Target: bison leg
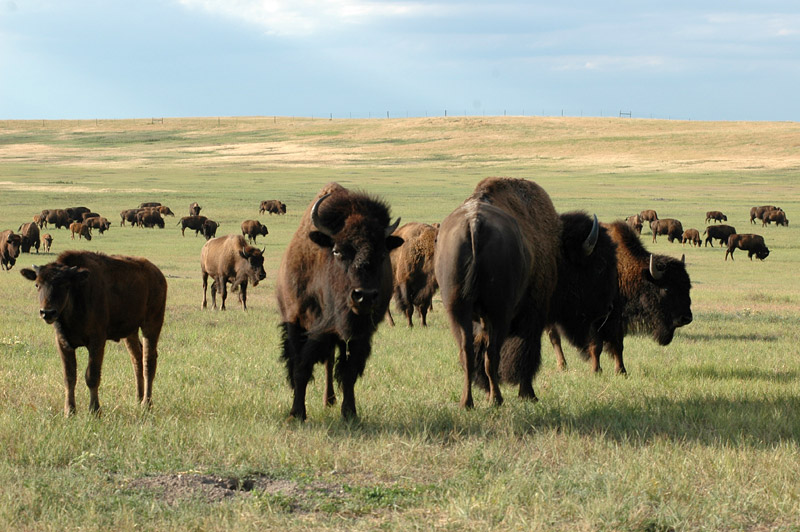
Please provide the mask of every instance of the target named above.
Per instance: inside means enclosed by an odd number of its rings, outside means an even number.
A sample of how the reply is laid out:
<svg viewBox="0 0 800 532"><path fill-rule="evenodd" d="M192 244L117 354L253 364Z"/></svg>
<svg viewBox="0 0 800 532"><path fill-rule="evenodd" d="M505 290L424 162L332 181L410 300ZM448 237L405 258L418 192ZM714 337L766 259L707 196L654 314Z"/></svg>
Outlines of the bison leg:
<svg viewBox="0 0 800 532"><path fill-rule="evenodd" d="M161 324L158 324L158 329L154 331L146 331L143 327L143 353L144 393L141 402L142 406L150 408L152 401L152 388L157 366L158 353L157 346L160 333ZM162 315L162 323L163 321L163 313Z"/></svg>
<svg viewBox="0 0 800 532"><path fill-rule="evenodd" d="M610 357L614 360L615 364L615 374L620 375L627 376L627 372L624 366L623 357L623 344L620 340L620 342L615 342L609 343L608 348L608 352Z"/></svg>
<svg viewBox="0 0 800 532"><path fill-rule="evenodd" d="M333 350L324 362L325 378L325 389L323 393L323 406L333 406L336 402L335 391L333 385L334 376L333 372L334 366L334 353ZM345 356L346 346L343 344L339 344L340 356Z"/></svg>
<svg viewBox="0 0 800 532"><path fill-rule="evenodd" d="M473 408L474 404L471 387L471 382L474 366L473 326L471 317L472 313L471 309L458 311L460 310L452 307L448 313L450 319L452 332L459 348L459 355L461 364L464 371L464 378L460 405L462 408L469 409Z"/></svg>
<svg viewBox="0 0 800 532"><path fill-rule="evenodd" d="M246 302L247 290L247 282L245 279L240 285L240 289L239 298L241 302L243 310L247 310Z"/></svg>
<svg viewBox="0 0 800 532"><path fill-rule="evenodd" d="M549 338L557 359L557 366L561 371L565 371L567 368L567 364L564 355L561 342L561 338L559 333L553 325L547 328Z"/></svg>
<svg viewBox="0 0 800 532"><path fill-rule="evenodd" d="M227 282L223 276L214 281L221 296L221 310L226 310L227 286ZM216 307L216 303L214 300L214 307ZM212 299L213 297L213 290L212 292Z"/></svg>
<svg viewBox="0 0 800 532"><path fill-rule="evenodd" d="M602 373L602 369L600 363L600 356L602 352L603 347L603 343L600 341L591 341L586 352L591 364L592 370L596 375Z"/></svg>
<svg viewBox="0 0 800 532"><path fill-rule="evenodd" d="M130 355L135 375L138 401L141 402L144 396L144 379L143 358L142 345L137 332L125 338L124 343Z"/></svg>
<svg viewBox="0 0 800 532"><path fill-rule="evenodd" d="M316 362L325 360L333 356L333 352L334 346L331 341L314 338L308 338L304 344L300 352L295 354L295 359L292 364L290 377L294 391L293 403L290 413L290 417L304 421L307 419L305 400L307 386L313 372L313 367Z"/></svg>
<svg viewBox="0 0 800 532"><path fill-rule="evenodd" d="M207 272L203 271L202 274L203 296L201 307L201 309L207 308L207 294L208 276L209 276ZM212 285L212 294L214 289Z"/></svg>
<svg viewBox="0 0 800 532"><path fill-rule="evenodd" d="M65 390L65 394L64 413L66 417L74 414L76 410L75 395L75 389L77 378L77 365L75 351L65 342L60 341L58 334L56 334L56 345L62 360Z"/></svg>
<svg viewBox="0 0 800 532"><path fill-rule="evenodd" d="M394 327L395 325L395 323L393 317L389 308L387 308L386 317L390 325L390 326Z"/></svg>
<svg viewBox="0 0 800 532"><path fill-rule="evenodd" d="M357 417L354 390L355 383L364 370L366 363L371 351L371 347L370 338L351 340L347 345L348 352L346 358L341 352L337 362L336 372L340 381L342 396L341 414L344 419L356 419Z"/></svg>
<svg viewBox="0 0 800 532"><path fill-rule="evenodd" d="M87 367L85 375L85 381L90 393L89 411L98 415L100 411L99 397L98 393L101 377L101 369L103 361L105 348L105 338L93 341L91 346L87 346L89 354Z"/></svg>
<svg viewBox="0 0 800 532"><path fill-rule="evenodd" d="M427 327L427 314L429 306L429 303L426 303L419 307L418 308L421 319L421 323L423 327Z"/></svg>
<svg viewBox="0 0 800 532"><path fill-rule="evenodd" d="M488 398L490 402L497 406L502 405L503 399L499 384L500 380L499 375L500 348L507 334L507 327L484 323L484 327L488 332L487 336L488 340L486 348L484 351L484 369L489 381L489 391Z"/></svg>

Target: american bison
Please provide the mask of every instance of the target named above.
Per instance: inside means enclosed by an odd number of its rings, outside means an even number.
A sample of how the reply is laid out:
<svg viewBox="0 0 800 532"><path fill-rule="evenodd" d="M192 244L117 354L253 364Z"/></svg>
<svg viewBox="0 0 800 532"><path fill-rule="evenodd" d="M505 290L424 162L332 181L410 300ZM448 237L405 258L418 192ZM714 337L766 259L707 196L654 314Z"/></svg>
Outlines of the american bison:
<svg viewBox="0 0 800 532"><path fill-rule="evenodd" d="M101 234L110 229L111 224L107 218L103 217L94 217L86 220L84 223L93 229L97 229L99 232Z"/></svg>
<svg viewBox="0 0 800 532"><path fill-rule="evenodd" d="M389 252L403 243L401 238L391 235L399 224L399 218L391 225L388 205L376 198L349 190L336 183L329 183L319 193L303 214L298 228L283 255L276 284L276 290L283 337L283 359L286 365L288 381L293 390L293 399L290 416L299 420L306 420L306 389L316 363L324 363L326 380L323 402L326 406L336 403L332 379L338 380L343 395L341 413L344 418L357 417L354 385L364 370L371 351L371 340L388 307L392 292L392 273ZM334 364L334 352L338 348L339 355Z"/></svg>
<svg viewBox="0 0 800 532"><path fill-rule="evenodd" d="M266 212L270 212L270 215L275 214L281 215L282 214L286 215L286 205L278 200L265 200L260 203L259 213L262 214Z"/></svg>
<svg viewBox="0 0 800 532"><path fill-rule="evenodd" d="M705 229L703 234L707 235L704 244L705 248L710 242L713 248L713 239L716 239L720 241L720 245L727 245L728 237L732 234L736 233L736 229L734 227L724 224L716 226L709 226Z"/></svg>
<svg viewBox="0 0 800 532"><path fill-rule="evenodd" d="M161 205L156 207L156 210L163 216L175 216L174 212L167 206L163 205Z"/></svg>
<svg viewBox="0 0 800 532"><path fill-rule="evenodd" d="M761 220L765 212L772 211L781 211L781 208L773 205L763 205L765 206L752 207L750 210L750 223L755 224L755 220L757 219Z"/></svg>
<svg viewBox="0 0 800 532"><path fill-rule="evenodd" d="M192 216L199 216L199 214L202 208L197 202L194 202L190 204L189 209L189 215Z"/></svg>
<svg viewBox="0 0 800 532"><path fill-rule="evenodd" d="M50 251L53 240L53 237L48 233L47 233L41 236L43 252L47 253L51 252Z"/></svg>
<svg viewBox="0 0 800 532"><path fill-rule="evenodd" d="M88 225L78 222L72 222L69 227L71 235L71 239L74 240L75 233L79 235L79 240L85 237L87 241L91 241L92 238L91 229Z"/></svg>
<svg viewBox="0 0 800 532"><path fill-rule="evenodd" d="M705 221L706 225L711 219L717 222L727 221L728 219L726 215L719 211L707 211Z"/></svg>
<svg viewBox="0 0 800 532"><path fill-rule="evenodd" d="M692 245L700 247L701 241L699 230L692 228L685 230L682 235L681 240L682 245L688 242Z"/></svg>
<svg viewBox="0 0 800 532"><path fill-rule="evenodd" d="M725 256L726 261L729 255L734 261L733 254L736 248L748 251L748 256L751 261L754 254L760 260L764 260L770 254L769 250L765 244L764 238L760 235L754 234L731 234L728 239L728 247Z"/></svg>
<svg viewBox="0 0 800 532"><path fill-rule="evenodd" d="M119 226L125 226L126 221L130 223L132 227L138 224L137 218L137 214L143 210L139 208L136 209L127 209L120 212L121 221Z"/></svg>
<svg viewBox="0 0 800 532"><path fill-rule="evenodd" d="M203 223L200 232L205 238L207 240L216 237L216 232L221 224L217 222L210 219L206 219Z"/></svg>
<svg viewBox="0 0 800 532"><path fill-rule="evenodd" d="M77 207L69 207L64 209L67 213L71 221L76 222L83 222L83 214L91 212L91 209L83 206Z"/></svg>
<svg viewBox="0 0 800 532"><path fill-rule="evenodd" d="M639 214L635 214L627 217L625 222L630 226L639 234L641 234L643 226L643 222Z"/></svg>
<svg viewBox="0 0 800 532"><path fill-rule="evenodd" d="M653 243L655 243L658 235L667 235L670 244L676 240L681 241L683 233L683 228L681 222L678 220L669 218L655 220L650 222L650 227L652 231Z"/></svg>
<svg viewBox="0 0 800 532"><path fill-rule="evenodd" d="M22 237L11 230L6 230L0 233L0 263L2 269L9 270L13 267L20 252L22 241Z"/></svg>
<svg viewBox="0 0 800 532"><path fill-rule="evenodd" d="M40 214L38 214L33 216L33 221L40 229L47 226L46 218L46 215Z"/></svg>
<svg viewBox="0 0 800 532"><path fill-rule="evenodd" d="M185 236L185 229L187 228L195 230L195 236L202 231L204 222L208 219L206 216L190 216L182 217L176 225L181 225L182 236Z"/></svg>
<svg viewBox="0 0 800 532"><path fill-rule="evenodd" d="M68 228L73 221L67 211L63 209L53 209L47 211L46 220L47 224L53 225L56 229L63 228Z"/></svg>
<svg viewBox="0 0 800 532"><path fill-rule="evenodd" d="M655 210L649 209L648 210L644 210L639 213L640 221L644 223L645 222L649 223L655 221L659 219L657 214Z"/></svg>
<svg viewBox="0 0 800 532"><path fill-rule="evenodd" d="M76 221L85 222L87 219L95 217L99 217L102 216L98 213L94 212L83 212L81 215L81 219Z"/></svg>
<svg viewBox="0 0 800 532"><path fill-rule="evenodd" d="M547 193L536 183L522 179L502 178L486 178L478 184L470 197L445 218L441 225L435 249L435 271L443 302L459 352L464 378L460 406L472 409L473 399L471 385L475 370L485 371L488 382L488 400L496 405L502 404L503 400L499 385L499 368L502 343L512 340L516 345L518 365L507 381L519 384L519 397L535 400L532 381L541 364L541 336L546 323L552 295L556 287L560 240L560 219ZM475 368L475 360L481 360L484 366Z"/></svg>
<svg viewBox="0 0 800 532"><path fill-rule="evenodd" d="M221 309L226 310L227 283L231 283L233 291L239 290L239 297L243 309L247 310L246 301L248 280L254 287L267 276L263 267L264 259L263 251L246 244L244 238L238 235L228 235L208 240L204 245L201 251L201 267L203 286L203 293L202 308L207 308L207 289L208 277L212 278L211 294L212 300L212 308L217 309L216 292L219 291L221 296Z"/></svg>
<svg viewBox="0 0 800 532"><path fill-rule="evenodd" d="M56 334L56 346L62 360L65 388L65 415L72 415L76 411L75 392L77 377L76 347L87 347L88 361L85 380L90 392L89 411L96 413L100 410L98 394L106 342L123 340L130 354L136 376L137 396L143 406L150 407L158 354L157 346L164 319L167 290L167 280L157 267L144 258L122 256L72 250L61 253L55 261L43 266L23 269L20 273L27 279L35 282L38 292L40 317L48 324L53 324ZM139 328L142 332L143 342L139 337Z"/></svg>
<svg viewBox="0 0 800 532"><path fill-rule="evenodd" d="M20 226L18 230L21 237L21 252L30 253L31 248L35 247L37 255L39 252L40 244L41 244L39 227L33 222L29 222Z"/></svg>
<svg viewBox="0 0 800 532"><path fill-rule="evenodd" d="M394 301L398 309L406 316L409 327L413 327L413 314L416 307L421 319L422 326L427 326L427 313L438 285L436 281L434 269L434 249L438 229L428 224L413 222L403 225L393 234L403 239L403 244L390 252L394 279ZM395 324L389 310L387 316L391 325Z"/></svg>
<svg viewBox="0 0 800 532"><path fill-rule="evenodd" d="M626 374L623 358L624 337L630 332L651 334L655 341L661 345L667 345L672 341L676 329L692 322L690 290L691 285L683 257L679 260L663 255L653 255L645 249L636 233L621 220L610 224L604 224L616 246L618 290L611 311L604 323L596 329L588 347L588 354L595 372L601 371L599 358L604 346L614 360L616 373Z"/></svg>
<svg viewBox="0 0 800 532"><path fill-rule="evenodd" d="M156 207L163 205L159 202L142 202L144 203L140 203L139 208Z"/></svg>
<svg viewBox="0 0 800 532"><path fill-rule="evenodd" d="M256 244L258 235L265 236L269 233L267 226L256 220L245 220L241 225L241 231L243 236L246 236L251 244Z"/></svg>
<svg viewBox="0 0 800 532"><path fill-rule="evenodd" d="M786 217L784 210L771 210L769 211L765 211L761 217L762 221L762 226L766 226L773 222L777 225L785 226L789 226L789 221Z"/></svg>
<svg viewBox="0 0 800 532"><path fill-rule="evenodd" d="M140 228L153 228L158 227L163 229L165 225L165 222L161 214L158 210L150 209L144 209L136 213L136 221Z"/></svg>

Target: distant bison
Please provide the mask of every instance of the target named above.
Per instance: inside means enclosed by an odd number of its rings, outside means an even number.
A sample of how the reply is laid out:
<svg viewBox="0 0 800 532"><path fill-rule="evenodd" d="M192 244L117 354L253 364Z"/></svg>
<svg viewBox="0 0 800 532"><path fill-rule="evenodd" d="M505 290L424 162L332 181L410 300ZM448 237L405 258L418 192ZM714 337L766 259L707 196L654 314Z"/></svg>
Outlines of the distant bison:
<svg viewBox="0 0 800 532"><path fill-rule="evenodd" d="M40 233L39 228L33 221L19 226L19 233L21 237L21 252L30 253L31 248L34 247L39 254L40 242Z"/></svg>
<svg viewBox="0 0 800 532"><path fill-rule="evenodd" d="M2 269L9 270L13 267L20 252L22 241L22 237L11 230L6 230L0 233L0 263Z"/></svg>
<svg viewBox="0 0 800 532"><path fill-rule="evenodd" d="M72 221L77 222L83 222L83 214L91 212L91 209L83 206L77 207L69 207L65 209L65 210Z"/></svg>
<svg viewBox="0 0 800 532"><path fill-rule="evenodd" d="M51 210L48 210L46 217L47 224L53 225L57 229L62 228L66 228L68 229L73 221L67 211L63 209L55 209Z"/></svg>
<svg viewBox="0 0 800 532"><path fill-rule="evenodd" d="M41 230L41 228L46 227L47 222L46 221L46 216L42 214L38 214L33 216L33 222L37 224L37 225Z"/></svg>
<svg viewBox="0 0 800 532"><path fill-rule="evenodd" d="M45 253L49 253L50 251L53 240L53 237L48 233L47 233L41 236L43 250Z"/></svg>
<svg viewBox="0 0 800 532"><path fill-rule="evenodd" d="M241 225L241 229L242 235L248 238L249 243L256 244L258 236L266 236L269 232L267 226L256 220L245 220Z"/></svg>
<svg viewBox="0 0 800 532"><path fill-rule="evenodd" d="M286 214L286 205L278 200L265 200L260 203L259 213L262 214L268 212L271 214Z"/></svg>
<svg viewBox="0 0 800 532"><path fill-rule="evenodd" d="M202 231L204 222L207 220L207 217L197 215L199 216L192 216L182 217L176 225L181 225L182 236L185 236L185 229L187 228L195 230L196 235Z"/></svg>
<svg viewBox="0 0 800 532"><path fill-rule="evenodd" d="M760 260L764 260L770 253L762 236L754 234L731 234L728 239L728 247L725 256L725 261L730 256L733 261L733 254L736 248L744 250L748 252L748 256L751 261L754 254Z"/></svg>
<svg viewBox="0 0 800 532"><path fill-rule="evenodd" d="M81 219L77 221L85 222L87 219L95 217L100 217L100 214L95 212L85 212L81 214Z"/></svg>
<svg viewBox="0 0 800 532"><path fill-rule="evenodd" d="M202 208L197 202L194 202L190 204L189 209L189 215L192 216L199 216L199 214Z"/></svg>
<svg viewBox="0 0 800 532"><path fill-rule="evenodd" d="M142 202L144 203L140 203L139 208L156 207L163 205L159 202Z"/></svg>
<svg viewBox="0 0 800 532"><path fill-rule="evenodd" d="M85 251L65 251L53 262L44 266L20 270L26 279L36 282L39 304L39 315L47 324L53 324L56 334L56 346L62 360L65 388L64 415L72 415L76 411L75 394L77 375L76 347L86 346L89 354L85 380L90 392L89 410L96 413L100 410L98 392L106 342L109 338L116 342L123 340L130 354L136 377L137 397L143 406L150 407L158 354L157 346L164 319L167 290L167 282L161 271L145 258L112 256ZM143 342L139 339L139 328L142 332Z"/></svg>
<svg viewBox="0 0 800 532"><path fill-rule="evenodd" d="M789 221L786 217L784 210L771 210L763 213L762 218L762 226L766 226L773 222L777 225L785 226L789 226Z"/></svg>
<svg viewBox="0 0 800 532"><path fill-rule="evenodd" d="M93 229L97 229L101 235L110 228L111 224L107 218L103 217L94 217L86 220L84 223Z"/></svg>
<svg viewBox="0 0 800 532"><path fill-rule="evenodd" d="M639 213L640 221L644 223L645 222L652 222L659 219L657 214L655 210L650 209L644 210Z"/></svg>
<svg viewBox="0 0 800 532"><path fill-rule="evenodd" d="M720 241L720 245L727 245L728 237L732 234L736 233L736 229L728 225L722 224L717 226L708 226L705 230L703 234L707 236L704 242L704 248L710 243L713 248L713 239L716 239Z"/></svg>
<svg viewBox="0 0 800 532"><path fill-rule="evenodd" d="M728 219L726 215L719 211L707 211L706 216L705 223L707 223L711 220L718 222L727 221Z"/></svg>
<svg viewBox="0 0 800 532"><path fill-rule="evenodd" d="M202 308L207 308L207 286L209 276L213 280L211 288L212 307L217 309L216 296L218 290L221 296L221 309L226 310L227 283L231 283L233 291L239 290L239 297L243 309L247 310L246 302L248 280L254 287L267 276L263 267L264 256L262 251L247 244L242 236L236 235L229 235L212 239L205 243L201 251L201 267L203 286Z"/></svg>
<svg viewBox="0 0 800 532"><path fill-rule="evenodd" d="M165 222L162 216L158 210L149 209L145 209L138 212L136 215L137 224L143 228L151 228L158 227L163 229L165 225Z"/></svg>
<svg viewBox="0 0 800 532"><path fill-rule="evenodd" d="M762 219L765 212L772 211L781 211L781 208L773 205L763 205L765 206L752 207L750 210L750 220L753 225L756 219Z"/></svg>
<svg viewBox="0 0 800 532"><path fill-rule="evenodd" d="M657 235L667 235L670 244L676 240L681 241L683 233L683 228L681 222L678 220L670 218L666 218L664 219L658 219L650 222L653 238L652 240L655 244Z"/></svg>
<svg viewBox="0 0 800 532"><path fill-rule="evenodd" d="M71 235L71 239L75 240L74 239L75 234L79 234L79 240L85 237L87 241L92 240L91 229L88 225L78 222L72 222L69 227Z"/></svg>
<svg viewBox="0 0 800 532"><path fill-rule="evenodd" d="M206 240L216 237L216 232L221 224L217 222L210 219L206 219L203 223L200 232L204 236Z"/></svg>
<svg viewBox="0 0 800 532"><path fill-rule="evenodd" d="M435 276L434 267L434 256L435 240L439 229L430 225L416 222L412 222L402 226L392 234L403 239L403 244L391 251L390 256L392 263L394 282L394 301L398 308L406 317L409 328L413 326L412 316L416 307L421 319L422 326L427 326L427 313L430 307L434 294L438 287ZM387 315L392 326L394 321L389 311Z"/></svg>
<svg viewBox="0 0 800 532"><path fill-rule="evenodd" d="M133 226L138 225L137 214L143 210L139 208L137 209L127 209L120 212L121 221L119 226L125 226L126 222L128 222Z"/></svg>
<svg viewBox="0 0 800 532"><path fill-rule="evenodd" d="M700 235L698 230L693 228L685 230L682 235L682 245L688 242L691 244L699 247L701 244L701 240Z"/></svg>
<svg viewBox="0 0 800 532"><path fill-rule="evenodd" d="M634 229L637 233L641 235L642 230L643 226L643 222L641 216L638 214L634 214L636 215L628 216L625 221L628 225Z"/></svg>

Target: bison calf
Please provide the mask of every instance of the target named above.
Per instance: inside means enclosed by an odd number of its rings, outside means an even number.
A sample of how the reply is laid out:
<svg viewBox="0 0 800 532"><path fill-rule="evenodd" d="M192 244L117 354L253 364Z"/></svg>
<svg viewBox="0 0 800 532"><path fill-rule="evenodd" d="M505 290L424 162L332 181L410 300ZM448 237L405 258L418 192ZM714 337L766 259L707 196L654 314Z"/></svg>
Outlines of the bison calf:
<svg viewBox="0 0 800 532"><path fill-rule="evenodd" d="M748 256L751 261L754 254L758 259L763 260L769 255L769 251L762 236L754 234L731 234L728 239L728 247L725 256L726 261L729 255L734 261L733 254L736 248L744 250L748 252Z"/></svg>
<svg viewBox="0 0 800 532"><path fill-rule="evenodd" d="M209 276L213 278L211 289L212 307L216 308L216 292L220 291L222 300L221 309L226 310L227 283L231 282L233 291L240 290L239 298L242 304L243 309L246 310L246 296L248 279L254 287L267 276L263 267L264 258L263 251L246 244L243 236L235 235L228 235L207 241L201 251L201 266L203 285L203 293L202 308L207 308L207 286Z"/></svg>
<svg viewBox="0 0 800 532"><path fill-rule="evenodd" d="M166 278L157 267L144 258L121 256L109 256L93 252L72 250L63 252L56 261L44 266L20 270L23 277L36 283L39 302L39 315L47 324L53 324L56 334L56 346L62 360L65 386L65 415L75 413L75 388L77 377L76 347L86 347L88 351L88 364L84 380L90 391L90 411L97 413L100 408L98 393L106 341L110 339L116 342L123 340L130 354L136 376L137 396L143 406L150 407L158 354L157 346L164 319L167 288ZM139 337L139 328L142 332L143 342Z"/></svg>
<svg viewBox="0 0 800 532"><path fill-rule="evenodd" d="M719 211L707 211L706 216L705 223L707 223L711 220L718 222L727 221L728 219L726 215Z"/></svg>
<svg viewBox="0 0 800 532"><path fill-rule="evenodd" d="M701 240L700 235L698 229L691 228L684 231L682 235L682 245L686 246L685 243L689 242L689 243L699 247L701 244Z"/></svg>
<svg viewBox="0 0 800 532"><path fill-rule="evenodd" d="M45 253L49 253L50 251L53 239L51 235L48 233L41 236L43 250Z"/></svg>
<svg viewBox="0 0 800 532"><path fill-rule="evenodd" d="M267 226L262 224L256 220L245 220L241 225L241 231L243 236L246 236L251 244L256 244L258 235L265 236L269 233Z"/></svg>
<svg viewBox="0 0 800 532"><path fill-rule="evenodd" d="M11 230L6 230L0 233L0 263L2 269L9 270L12 268L16 261L16 259L19 255L22 243L22 237Z"/></svg>
<svg viewBox="0 0 800 532"><path fill-rule="evenodd" d="M84 237L88 241L92 240L91 229L88 225L78 222L72 222L69 227L71 234L71 239L75 240L74 239L75 234L79 234L79 240Z"/></svg>

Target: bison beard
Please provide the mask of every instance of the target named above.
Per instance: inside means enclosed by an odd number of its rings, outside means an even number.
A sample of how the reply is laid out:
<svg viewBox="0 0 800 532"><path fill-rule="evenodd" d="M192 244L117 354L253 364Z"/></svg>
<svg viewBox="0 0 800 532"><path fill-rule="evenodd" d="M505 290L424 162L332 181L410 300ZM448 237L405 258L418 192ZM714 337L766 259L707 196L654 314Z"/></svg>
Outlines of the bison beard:
<svg viewBox="0 0 800 532"><path fill-rule="evenodd" d="M343 396L341 410L343 418L356 417L354 383L362 375L371 350L371 338L387 309L392 292L392 273L388 253L402 243L402 239L391 235L399 223L399 218L391 227L388 206L379 200L357 193L352 193L334 182L323 188L315 201L306 211L283 257L277 279L276 290L282 321L283 357L287 370L287 379L294 392L290 416L300 420L306 420L305 394L315 364L324 363L326 380L323 402L326 406L334 404L333 378L339 383ZM337 347L340 356L333 359Z"/></svg>

